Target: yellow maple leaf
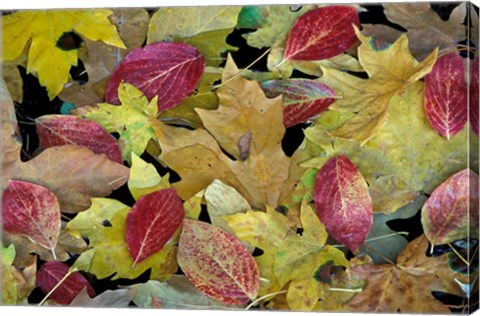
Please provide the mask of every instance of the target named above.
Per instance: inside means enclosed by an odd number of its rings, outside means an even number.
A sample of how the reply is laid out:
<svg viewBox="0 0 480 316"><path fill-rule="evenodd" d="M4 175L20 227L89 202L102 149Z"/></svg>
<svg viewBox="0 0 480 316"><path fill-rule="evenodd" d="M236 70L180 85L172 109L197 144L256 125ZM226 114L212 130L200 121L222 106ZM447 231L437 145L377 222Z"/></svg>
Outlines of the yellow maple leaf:
<svg viewBox="0 0 480 316"><path fill-rule="evenodd" d="M42 86L47 88L50 100L60 93L68 79L70 67L77 65L78 54L76 49L60 48L57 44L63 34L74 31L94 41L100 40L107 44L123 48L125 47L115 28L107 18L113 11L102 9L91 9L87 10L55 10L33 11L20 11L2 17L3 37L2 43L3 51L2 61L10 61L16 59L22 52L25 46L31 41L28 53L27 73L36 73Z"/></svg>
<svg viewBox="0 0 480 316"><path fill-rule="evenodd" d="M406 86L417 81L430 72L437 58L437 48L427 58L420 63L417 62L408 49L408 38L404 34L391 46L379 48L375 46L374 37L365 37L356 29L357 36L362 43L358 49L359 62L368 74L369 79L361 79L357 77L335 69L322 68L324 75L320 80L334 89L340 97L330 108L338 111L358 113L329 134L337 138L354 140L363 144L376 135L387 121L387 109L392 98L403 91Z"/></svg>

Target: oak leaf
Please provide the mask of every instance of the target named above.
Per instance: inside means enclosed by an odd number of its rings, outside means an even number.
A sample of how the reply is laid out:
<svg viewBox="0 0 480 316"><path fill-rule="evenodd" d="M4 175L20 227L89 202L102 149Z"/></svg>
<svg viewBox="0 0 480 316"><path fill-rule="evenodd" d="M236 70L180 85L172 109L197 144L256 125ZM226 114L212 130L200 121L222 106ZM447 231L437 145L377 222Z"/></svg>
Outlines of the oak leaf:
<svg viewBox="0 0 480 316"><path fill-rule="evenodd" d="M433 291L440 291L456 295L463 296L460 286L454 281L454 277L460 277L460 273L452 273L448 265L448 253L437 257L427 257L425 254L428 247L428 242L425 236L420 236L408 245L398 258L396 265L388 264L376 265L372 264L360 265L352 268L352 272L355 276L365 279L368 283L361 293L357 294L347 305L352 311L367 312L395 313L399 311L406 313L417 312L450 314L450 308L435 299L431 293Z"/></svg>
<svg viewBox="0 0 480 316"><path fill-rule="evenodd" d="M70 66L77 66L78 53L76 49L66 50L57 47L57 43L65 33L74 31L92 40L100 40L107 44L122 48L125 47L115 28L108 19L113 11L102 9L91 9L87 10L69 10L19 11L2 18L3 28L3 60L7 61L12 60L19 56L31 38L31 42L28 54L27 73L36 72L41 84L47 88L51 100L62 90L64 84L68 81Z"/></svg>
<svg viewBox="0 0 480 316"><path fill-rule="evenodd" d="M358 113L336 129L328 133L337 138L356 140L363 145L380 131L387 121L387 111L392 98L403 91L406 86L419 80L431 71L437 56L437 50L433 51L426 59L419 63L413 58L408 49L408 38L403 34L393 45L380 49L374 46L373 37L365 37L356 29L357 35L362 44L358 48L359 61L369 76L369 79L361 79L355 76L336 70L323 68L324 76L319 80L332 88L341 98L329 107L333 110Z"/></svg>

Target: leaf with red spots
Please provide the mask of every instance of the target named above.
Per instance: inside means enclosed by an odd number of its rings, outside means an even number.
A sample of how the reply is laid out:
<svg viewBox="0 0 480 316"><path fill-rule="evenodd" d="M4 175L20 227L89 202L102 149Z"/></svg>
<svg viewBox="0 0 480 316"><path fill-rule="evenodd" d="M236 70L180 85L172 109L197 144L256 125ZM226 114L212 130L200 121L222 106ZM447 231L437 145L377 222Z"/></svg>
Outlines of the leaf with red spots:
<svg viewBox="0 0 480 316"><path fill-rule="evenodd" d="M58 285L57 289L49 297L58 304L66 305L71 303L85 287L89 296L94 298L95 294L95 291L85 277L78 272L72 272L65 280L61 281L69 272L69 266L61 262L52 261L44 263L37 273L37 284L45 295L49 293L54 287Z"/></svg>
<svg viewBox="0 0 480 316"><path fill-rule="evenodd" d="M334 238L343 243L354 253L364 241L369 232L373 221L372 206L372 201L368 189L367 183L355 166L346 156L340 155L328 160L319 171L316 178L314 192L314 199L319 218L325 225Z"/></svg>
<svg viewBox="0 0 480 316"><path fill-rule="evenodd" d="M84 146L88 148L97 154L105 154L111 160L122 164L122 159L119 147L114 138L100 125L96 122L68 115L46 115L36 119L36 125L37 131L41 145L46 148L70 144Z"/></svg>
<svg viewBox="0 0 480 316"><path fill-rule="evenodd" d="M60 232L60 209L58 201L54 194L45 187L31 183L22 181L10 180L6 189L4 190L2 198L2 214L3 228L6 232L24 235L34 242L48 249L54 250L57 244Z"/></svg>
<svg viewBox="0 0 480 316"><path fill-rule="evenodd" d="M438 133L447 139L449 139L462 130L467 122L467 95L468 91L464 78L464 63L463 58L456 53L450 53L438 59L433 67L432 72L425 77L425 111L432 126Z"/></svg>
<svg viewBox="0 0 480 316"><path fill-rule="evenodd" d="M260 284L259 270L252 256L241 242L232 235L214 226L203 222L185 219L183 223L183 229L180 239L177 257L178 263L187 277L198 290L215 299L229 304L240 305L252 300L257 296Z"/></svg>
<svg viewBox="0 0 480 316"><path fill-rule="evenodd" d="M467 169L455 174L434 190L422 209L421 219L425 234L429 240L433 245L444 244L470 236L474 236L478 235L478 226L479 220L478 216L479 200L478 194L479 182L479 176L472 171Z"/></svg>
<svg viewBox="0 0 480 316"><path fill-rule="evenodd" d="M479 106L480 108L479 99L479 59L477 56L472 63L471 61L470 84L470 112L469 114L471 127L474 133L479 137Z"/></svg>
<svg viewBox="0 0 480 316"><path fill-rule="evenodd" d="M321 60L336 56L342 53L355 43L356 38L353 25L360 26L359 17L356 8L347 6L328 6L309 11L297 20L289 34L284 57L284 60Z"/></svg>
<svg viewBox="0 0 480 316"><path fill-rule="evenodd" d="M137 201L128 214L126 222L126 238L129 252L135 264L140 262L161 250L170 239L181 224L185 214L182 202L176 193L174 189L163 189L144 196Z"/></svg>
<svg viewBox="0 0 480 316"><path fill-rule="evenodd" d="M284 81L276 80L262 81L261 86L267 97L273 98L283 94L283 111L284 123L287 128L303 122L319 114L327 109L329 105L335 101L335 93L331 88L324 84L312 80L300 79L292 79Z"/></svg>
<svg viewBox="0 0 480 316"><path fill-rule="evenodd" d="M193 47L187 44L172 42L161 42L148 45L142 48L138 48L132 51L116 68L108 83L105 95L106 102L112 104L119 104L119 100L117 91L120 83L122 82L131 84L143 92L149 100L158 95L158 107L160 111L168 109L177 105L184 99L193 92L204 70L205 61L203 56Z"/></svg>

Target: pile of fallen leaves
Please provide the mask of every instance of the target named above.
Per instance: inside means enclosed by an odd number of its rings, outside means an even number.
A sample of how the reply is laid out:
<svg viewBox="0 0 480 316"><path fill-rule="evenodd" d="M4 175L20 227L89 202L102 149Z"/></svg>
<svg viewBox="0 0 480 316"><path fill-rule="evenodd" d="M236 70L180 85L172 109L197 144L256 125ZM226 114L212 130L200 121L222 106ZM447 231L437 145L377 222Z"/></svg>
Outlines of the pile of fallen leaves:
<svg viewBox="0 0 480 316"><path fill-rule="evenodd" d="M9 12L2 15L3 38L2 77L0 81L2 177L2 304L18 304L195 309L259 309L309 311L441 313L471 311L478 295L478 10L464 2L446 7L424 3L392 3L374 7L350 5L166 7L153 10L135 9L108 9ZM28 78L37 80L50 100L60 105L49 114L31 117L22 112L28 101ZM410 228L393 230L389 222L407 220L421 230L415 236ZM370 9L384 16L383 23L363 23ZM241 36L251 56L231 44L231 35ZM295 129L302 135L296 145L289 144L288 134Z"/></svg>

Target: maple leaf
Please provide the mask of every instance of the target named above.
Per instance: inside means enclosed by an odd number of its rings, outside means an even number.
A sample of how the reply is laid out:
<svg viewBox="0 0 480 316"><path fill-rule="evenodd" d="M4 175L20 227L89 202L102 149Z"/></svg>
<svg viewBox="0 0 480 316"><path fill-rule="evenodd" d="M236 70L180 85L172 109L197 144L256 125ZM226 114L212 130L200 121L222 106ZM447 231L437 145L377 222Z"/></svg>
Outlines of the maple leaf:
<svg viewBox="0 0 480 316"><path fill-rule="evenodd" d="M136 201L137 200L146 195L150 193L154 192L158 190L170 188L169 177L169 173L162 177L159 175L154 165L146 162L132 152L131 162L130 175L128 182L128 187L130 192Z"/></svg>
<svg viewBox="0 0 480 316"><path fill-rule="evenodd" d="M122 59L135 48L142 46L146 38L150 16L146 10L142 8L122 8L118 9L112 9L113 14L108 17L116 27L125 47L125 49L102 44L101 42L85 39L78 51L79 58L83 63L88 80L86 83L72 80L65 85L64 89L60 92L59 97L62 101L74 103L76 107L103 102L106 87L108 79Z"/></svg>
<svg viewBox="0 0 480 316"><path fill-rule="evenodd" d="M328 120L334 121L336 126L342 122L342 118L331 110L328 117L323 114L316 125L305 130L306 138L325 150L325 152L301 164L303 167L320 168L331 157L339 153L346 155L355 165L369 184L369 189L372 199L374 212L390 213L414 200L420 191L430 193L451 175L466 168L468 155L467 136L468 131L464 130L448 141L440 136L428 123L423 107L423 84L419 82L407 86L403 95L393 97L387 110L388 120L378 135L372 138L362 147L357 143L344 140L334 140L326 134L328 124ZM478 170L478 144L472 142L470 150L470 160L472 164L472 170Z"/></svg>
<svg viewBox="0 0 480 316"><path fill-rule="evenodd" d="M432 296L431 291L440 291L456 295L463 296L460 286L453 279L458 278L463 278L459 273L455 273L448 268L448 253L437 257L427 257L425 253L428 246L428 242L425 236L420 236L408 245L398 258L396 265L389 264L373 265L375 264L360 265L352 268L352 273L356 276L367 280L368 284L361 293L357 294L347 305L352 311L393 313L398 311L406 313L435 313L450 314L450 309Z"/></svg>
<svg viewBox="0 0 480 316"><path fill-rule="evenodd" d="M241 6L217 6L213 7L181 7L159 8L151 17L149 24L147 44L156 42L169 41L181 42L189 44L197 48L206 59L207 66L217 66L222 62L221 53L227 50L235 50L236 48L226 43L226 38L233 30L237 22L237 16L241 9Z"/></svg>
<svg viewBox="0 0 480 316"><path fill-rule="evenodd" d="M403 91L408 85L417 81L430 72L435 62L437 55L437 50L433 51L425 60L419 63L413 58L408 49L408 38L403 34L394 44L386 48L379 49L375 47L371 37L365 37L356 29L357 36L362 43L358 49L359 61L369 76L369 79L362 79L337 70L322 68L324 73L320 81L332 88L341 98L331 105L329 109L359 113L334 130L328 133L337 138L352 139L364 144L378 133L387 121L387 110L392 98Z"/></svg>
<svg viewBox="0 0 480 316"><path fill-rule="evenodd" d="M271 208L267 208L267 212L251 211L225 216L224 219L230 226L239 239L263 250L263 254L255 258L260 269L261 277L268 279L268 284L262 284L259 294L276 292L291 280L288 287L287 300L290 307L296 310L312 310L315 305L329 285L319 280L316 273L323 264L330 262L335 265L348 266L348 262L341 251L329 245L325 245L328 235L324 227L311 207L303 202L300 215L303 232L301 236L297 235L286 217Z"/></svg>
<svg viewBox="0 0 480 316"><path fill-rule="evenodd" d="M2 273L2 290L0 300L1 303L6 305L27 303L27 298L32 290L35 288L36 260L34 260L30 266L23 267L21 270L17 269L13 264L16 256L16 250L14 245L12 244L5 248L0 242L0 259L1 263L0 265Z"/></svg>
<svg viewBox="0 0 480 316"><path fill-rule="evenodd" d="M189 130L167 126L160 121L156 126L156 135L162 151L159 159L180 175L181 181L173 184L182 199L187 199L217 179L234 188L255 208L263 208L267 205L277 205L293 188L295 179L289 177L290 160L281 149L281 141L285 132L283 121L281 97L270 99L266 98L258 83L238 76L233 77L239 72L230 56L222 77L223 85L216 91L220 101L219 109L212 111L196 109L207 131L203 129ZM238 160L234 161L223 153L221 147Z"/></svg>
<svg viewBox="0 0 480 316"><path fill-rule="evenodd" d="M118 88L118 94L121 104L120 106L113 105L106 103L98 104L98 108L93 109L87 112L85 117L96 122L103 126L109 133L118 132L120 137L118 142L122 153L122 160L130 160L131 154L141 155L147 146L148 141L156 136L152 126L152 120L155 120L158 113L157 100L157 96L149 102L142 92L133 86L127 83L121 83Z"/></svg>
<svg viewBox="0 0 480 316"><path fill-rule="evenodd" d="M71 50L59 48L57 44L61 37L66 33L74 31L92 40L100 40L107 44L122 48L125 47L115 28L108 19L113 11L101 9L91 9L87 10L68 10L20 11L2 17L3 29L3 61L13 60L20 55L31 38L31 42L28 54L27 73L36 72L41 85L46 86L50 99L53 99L62 89L68 79L70 67L77 65L78 53L76 49Z"/></svg>

